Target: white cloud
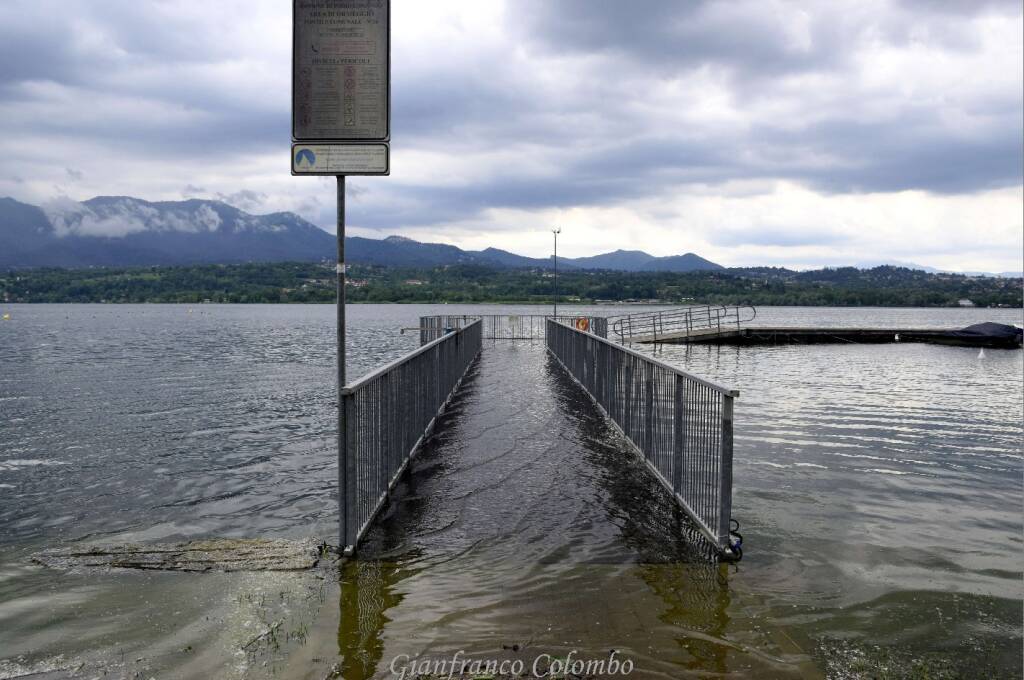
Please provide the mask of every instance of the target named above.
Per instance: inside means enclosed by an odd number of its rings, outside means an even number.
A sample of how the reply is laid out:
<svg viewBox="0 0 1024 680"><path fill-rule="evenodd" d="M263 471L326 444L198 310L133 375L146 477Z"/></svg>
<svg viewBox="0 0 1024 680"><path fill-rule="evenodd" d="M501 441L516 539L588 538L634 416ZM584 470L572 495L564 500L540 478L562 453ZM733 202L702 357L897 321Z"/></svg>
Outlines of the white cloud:
<svg viewBox="0 0 1024 680"><path fill-rule="evenodd" d="M44 203L41 207L53 226L57 236L62 238L69 235L116 238L139 232L154 231L193 233L215 231L223 224L220 215L207 204L162 211L130 198L119 198L96 205L81 203L66 197L60 197ZM276 225L272 230L280 230Z"/></svg>
<svg viewBox="0 0 1024 680"><path fill-rule="evenodd" d="M146 221L143 215L127 211L121 211L107 215L98 215L83 204L65 197L55 199L46 203L41 206L54 228L57 236L62 238L69 235L108 237L121 237L146 230Z"/></svg>

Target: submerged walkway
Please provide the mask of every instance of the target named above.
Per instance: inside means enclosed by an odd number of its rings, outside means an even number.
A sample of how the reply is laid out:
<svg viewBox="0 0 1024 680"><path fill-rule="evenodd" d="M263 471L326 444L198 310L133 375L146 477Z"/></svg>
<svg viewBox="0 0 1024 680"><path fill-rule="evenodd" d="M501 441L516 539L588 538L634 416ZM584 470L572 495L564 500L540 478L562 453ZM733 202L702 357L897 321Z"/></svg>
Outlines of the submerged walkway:
<svg viewBox="0 0 1024 680"><path fill-rule="evenodd" d="M542 652L606 659L611 649L629 656L643 672L634 677L678 677L683 670L718 673L756 668L776 676L794 673L802 657L785 654L764 630L764 623L742 618L727 583L727 568L708 561L696 530L596 409L584 391L548 355L541 342L485 342L484 350L383 514L368 533L357 560L348 564L342 588L339 635L348 678L381 675L396 655L442 658L462 649L470 656L532 659Z"/></svg>

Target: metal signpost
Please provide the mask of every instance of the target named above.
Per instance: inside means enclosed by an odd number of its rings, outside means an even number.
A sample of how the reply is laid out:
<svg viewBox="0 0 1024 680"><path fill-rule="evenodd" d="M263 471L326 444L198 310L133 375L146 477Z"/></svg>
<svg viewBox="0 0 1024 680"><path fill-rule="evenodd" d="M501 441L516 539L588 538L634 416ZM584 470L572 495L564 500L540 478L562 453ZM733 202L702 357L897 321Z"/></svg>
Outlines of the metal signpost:
<svg viewBox="0 0 1024 680"><path fill-rule="evenodd" d="M349 175L390 175L390 0L293 0L293 42L291 171L293 175L337 176L337 314L340 550L354 548L355 538L348 535L347 498L354 480L355 466L346 451L346 427L342 393L345 383L345 177Z"/></svg>
<svg viewBox="0 0 1024 680"><path fill-rule="evenodd" d="M552 230L554 237L554 256L553 260L554 266L554 294L553 298L554 302L554 309L553 316L558 317L557 306L558 295L557 278L557 237L561 232L561 227L558 227Z"/></svg>

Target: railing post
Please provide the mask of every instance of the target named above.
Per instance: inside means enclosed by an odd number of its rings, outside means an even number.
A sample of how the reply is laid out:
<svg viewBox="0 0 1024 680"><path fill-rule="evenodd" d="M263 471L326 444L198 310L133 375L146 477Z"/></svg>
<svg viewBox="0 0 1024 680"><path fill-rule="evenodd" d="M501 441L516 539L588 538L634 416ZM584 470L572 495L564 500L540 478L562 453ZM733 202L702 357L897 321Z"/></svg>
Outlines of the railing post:
<svg viewBox="0 0 1024 680"><path fill-rule="evenodd" d="M614 404L613 391L614 385L614 381L610 379L612 374L611 363L612 358L607 346L601 343L597 343L600 349L601 362L600 371L602 378L602 392L604 399L606 411L610 414L613 412Z"/></svg>
<svg viewBox="0 0 1024 680"><path fill-rule="evenodd" d="M609 383L608 358L605 345L596 342L598 349L599 366L598 364L598 373L600 377L600 394L606 410L610 413L611 401L609 398Z"/></svg>
<svg viewBox="0 0 1024 680"><path fill-rule="evenodd" d="M380 456L387 464L382 464L378 460L378 487L387 490L390 497L389 482L391 465L390 454L393 449L391 440L393 431L392 420L395 405L391 403L391 373L382 376L378 398L384 402L384 407L380 416L382 420L381 427L383 434L383 441L379 446Z"/></svg>
<svg viewBox="0 0 1024 680"><path fill-rule="evenodd" d="M729 534L731 515L733 470L733 436L734 414L734 397L727 395L722 395L721 452L720 484L719 495L720 504L719 511L719 525L718 529L719 547L723 549L729 548Z"/></svg>
<svg viewBox="0 0 1024 680"><path fill-rule="evenodd" d="M347 476L347 462L349 455L347 444L347 438L344 432L344 416L347 397L340 389L338 409L339 413L339 425L342 429L338 437L339 452L338 457L338 482L339 504L339 550L344 552L350 544L348 537L348 525L349 503Z"/></svg>
<svg viewBox="0 0 1024 680"><path fill-rule="evenodd" d="M644 453L645 457L650 458L653 441L654 413L654 379L648 376L645 380L645 414Z"/></svg>
<svg viewBox="0 0 1024 680"><path fill-rule="evenodd" d="M633 437L633 369L631 361L627 360L624 367L625 381L625 394L624 398L626 427L624 429L629 437Z"/></svg>
<svg viewBox="0 0 1024 680"><path fill-rule="evenodd" d="M593 394L594 392L594 372L597 365L597 359L594 357L595 349L589 342L585 342L583 345L586 362L584 370L584 377L585 375L584 386ZM568 342L572 342L573 338L569 335ZM582 344L577 342L572 344Z"/></svg>
<svg viewBox="0 0 1024 680"><path fill-rule="evenodd" d="M358 505L356 477L357 473L356 462L356 448L358 424L355 419L354 394L343 393L341 407L344 413L345 431L340 440L342 450L339 459L339 491L342 497L339 505L342 515L340 523L341 532L340 547L344 554L350 556L354 554L357 540L358 524Z"/></svg>
<svg viewBox="0 0 1024 680"><path fill-rule="evenodd" d="M685 412L687 407L686 402L686 385L683 378L677 374L675 378L674 419L674 446L673 457L674 461L673 474L673 490L677 493L681 493L684 449L685 441L687 436Z"/></svg>

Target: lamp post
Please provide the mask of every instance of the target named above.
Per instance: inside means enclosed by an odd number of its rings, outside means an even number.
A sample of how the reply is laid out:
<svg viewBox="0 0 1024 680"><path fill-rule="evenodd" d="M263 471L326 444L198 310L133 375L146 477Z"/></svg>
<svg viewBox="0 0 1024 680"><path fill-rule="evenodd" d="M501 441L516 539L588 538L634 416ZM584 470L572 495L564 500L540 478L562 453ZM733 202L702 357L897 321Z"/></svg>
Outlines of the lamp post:
<svg viewBox="0 0 1024 680"><path fill-rule="evenodd" d="M554 237L554 312L554 316L557 317L557 299L558 295L557 278L557 235L561 232L561 228L559 227L552 230Z"/></svg>

